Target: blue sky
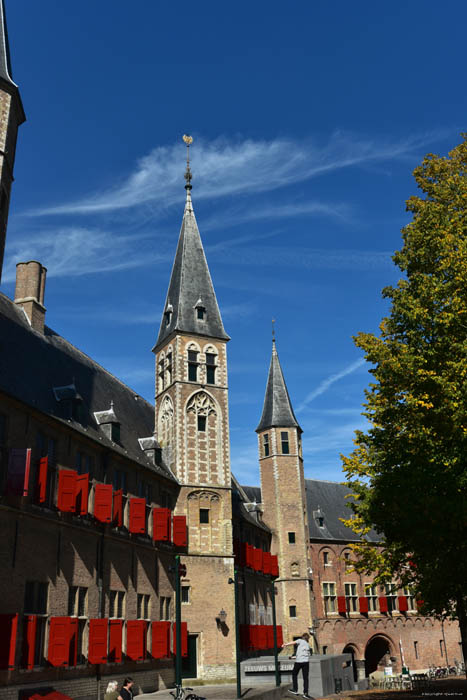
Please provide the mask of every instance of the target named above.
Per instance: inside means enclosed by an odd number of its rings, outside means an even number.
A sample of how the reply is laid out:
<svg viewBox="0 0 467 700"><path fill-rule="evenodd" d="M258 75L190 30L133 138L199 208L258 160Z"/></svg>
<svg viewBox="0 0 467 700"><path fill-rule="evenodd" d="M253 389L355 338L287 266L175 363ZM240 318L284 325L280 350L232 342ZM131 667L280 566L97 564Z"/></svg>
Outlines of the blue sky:
<svg viewBox="0 0 467 700"><path fill-rule="evenodd" d="M47 323L152 402L154 393L152 354L178 236L185 198L183 133L192 133L193 202L226 329L232 339L229 344L230 418L233 470L243 484L259 482L255 428L260 418L271 349L271 319L276 318L278 350L294 407L304 432L305 472L309 478L341 480L340 452L351 451L353 431L365 425L360 408L370 375L350 336L361 330L375 332L386 309L380 290L399 278L390 256L400 245L400 228L406 223L405 200L416 190L411 172L426 152L445 153L459 142L467 111L465 43L467 5L461 1L361 2L238 2L234 4L111 0L68 2L61 0L6 0L14 78L19 84L28 120L20 130L2 290L12 297L15 262L37 258L49 269L46 293Z"/></svg>

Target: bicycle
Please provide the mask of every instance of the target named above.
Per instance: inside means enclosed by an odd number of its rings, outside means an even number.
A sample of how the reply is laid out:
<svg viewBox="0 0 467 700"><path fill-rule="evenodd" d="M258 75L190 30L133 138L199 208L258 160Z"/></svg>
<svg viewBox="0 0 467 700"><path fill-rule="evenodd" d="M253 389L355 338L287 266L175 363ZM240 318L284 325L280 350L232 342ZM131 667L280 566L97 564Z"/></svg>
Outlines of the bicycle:
<svg viewBox="0 0 467 700"><path fill-rule="evenodd" d="M193 692L187 693L187 691L193 691L193 688L187 687L183 687L180 683L180 685L175 684L174 689L175 687L175 692L170 692L174 699L175 700L206 700L206 698L198 695Z"/></svg>

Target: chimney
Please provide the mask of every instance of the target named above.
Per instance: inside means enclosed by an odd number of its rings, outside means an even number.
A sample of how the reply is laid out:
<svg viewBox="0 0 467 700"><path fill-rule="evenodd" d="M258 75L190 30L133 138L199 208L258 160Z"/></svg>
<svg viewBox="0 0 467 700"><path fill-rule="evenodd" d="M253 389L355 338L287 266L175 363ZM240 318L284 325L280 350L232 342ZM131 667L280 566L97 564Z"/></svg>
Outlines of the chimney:
<svg viewBox="0 0 467 700"><path fill-rule="evenodd" d="M44 333L45 309L44 305L45 283L47 270L37 261L19 262L16 267L16 274L15 303L23 308L29 320L31 327L39 332Z"/></svg>

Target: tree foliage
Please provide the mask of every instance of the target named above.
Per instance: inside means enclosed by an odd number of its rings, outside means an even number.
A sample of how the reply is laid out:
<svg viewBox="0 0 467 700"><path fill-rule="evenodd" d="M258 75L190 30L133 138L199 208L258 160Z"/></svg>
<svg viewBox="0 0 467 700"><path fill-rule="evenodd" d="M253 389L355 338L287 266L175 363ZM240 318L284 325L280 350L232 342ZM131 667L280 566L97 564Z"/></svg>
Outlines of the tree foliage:
<svg viewBox="0 0 467 700"><path fill-rule="evenodd" d="M392 258L404 275L397 285L383 288L383 297L390 300L390 313L381 322L379 335L360 333L353 339L371 364L373 379L365 393L364 414L371 424L367 432L356 431L354 452L343 460L347 481L356 495L350 504L354 514L346 523L362 536L362 542L354 547L358 558L355 568L361 571L375 571L380 582L397 578L414 588L423 604L422 611L428 614L451 614L459 619L463 641L464 657L467 657L467 275L467 137L464 133L462 142L446 157L429 154L413 173L423 196L413 196L406 203L414 219L402 230L403 246ZM371 528L382 534L383 549L379 550L365 541L365 534Z"/></svg>

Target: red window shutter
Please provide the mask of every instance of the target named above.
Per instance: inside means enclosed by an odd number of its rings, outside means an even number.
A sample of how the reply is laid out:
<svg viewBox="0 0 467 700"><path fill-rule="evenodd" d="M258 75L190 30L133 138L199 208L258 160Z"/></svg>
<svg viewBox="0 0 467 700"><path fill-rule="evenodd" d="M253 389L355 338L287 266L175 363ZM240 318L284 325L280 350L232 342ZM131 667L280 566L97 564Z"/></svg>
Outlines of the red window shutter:
<svg viewBox="0 0 467 700"><path fill-rule="evenodd" d="M18 496L28 496L30 471L31 451L30 447L23 449L11 449L9 453L8 469L6 489L8 494Z"/></svg>
<svg viewBox="0 0 467 700"><path fill-rule="evenodd" d="M130 511L129 516L130 524L129 531L134 534L144 534L146 531L146 502L144 498L130 498Z"/></svg>
<svg viewBox="0 0 467 700"><path fill-rule="evenodd" d="M94 491L94 518L100 522L109 523L112 521L112 496L113 490L111 484L96 484Z"/></svg>
<svg viewBox="0 0 467 700"><path fill-rule="evenodd" d="M123 493L122 489L121 489L114 492L113 497L113 524L118 527L123 527Z"/></svg>
<svg viewBox="0 0 467 700"><path fill-rule="evenodd" d="M53 666L67 666L69 662L70 638L71 619L68 617L55 617L50 619L48 647L48 661Z"/></svg>
<svg viewBox="0 0 467 700"><path fill-rule="evenodd" d="M0 637L0 669L5 669L14 668L15 666L16 643L18 623L18 614L2 614L0 617L0 628L1 632Z"/></svg>
<svg viewBox="0 0 467 700"><path fill-rule="evenodd" d="M153 508L153 541L170 541L170 519L171 511L167 508Z"/></svg>
<svg viewBox="0 0 467 700"><path fill-rule="evenodd" d="M74 617L70 618L69 633L69 666L77 666L78 637L78 631L79 623L78 618Z"/></svg>
<svg viewBox="0 0 467 700"><path fill-rule="evenodd" d="M388 612L388 604L387 597L385 596L381 596L378 598L379 602L379 606L380 612Z"/></svg>
<svg viewBox="0 0 467 700"><path fill-rule="evenodd" d="M267 649L273 649L274 645L274 626L272 625L268 625L266 630L267 634Z"/></svg>
<svg viewBox="0 0 467 700"><path fill-rule="evenodd" d="M85 473L76 477L76 505L75 509L77 514L84 515L88 513L88 506L89 484L89 474Z"/></svg>
<svg viewBox="0 0 467 700"><path fill-rule="evenodd" d="M263 570L264 574L270 575L271 573L271 556L269 552L263 552Z"/></svg>
<svg viewBox="0 0 467 700"><path fill-rule="evenodd" d="M89 664L103 664L107 662L107 649L108 627L108 619L103 618L101 619L91 619L89 622L89 634L88 657Z"/></svg>
<svg viewBox="0 0 467 700"><path fill-rule="evenodd" d="M166 621L157 621L152 623L152 657L156 659L165 658L170 656L170 622Z"/></svg>
<svg viewBox="0 0 467 700"><path fill-rule="evenodd" d="M74 470L68 470L60 469L58 477L58 495L57 508L63 512L75 512L76 504L76 486L77 472Z"/></svg>
<svg viewBox="0 0 467 700"><path fill-rule="evenodd" d="M273 578L277 578L279 576L278 559L277 555L271 555L271 575Z"/></svg>
<svg viewBox="0 0 467 700"><path fill-rule="evenodd" d="M47 493L48 464L48 458L47 456L40 459L38 465L37 479L36 488L36 499L38 503L43 503L46 501Z"/></svg>
<svg viewBox="0 0 467 700"><path fill-rule="evenodd" d="M408 602L406 596L402 595L398 597L398 601L399 611L402 612L407 612L408 610Z"/></svg>
<svg viewBox="0 0 467 700"><path fill-rule="evenodd" d="M276 626L277 640L277 644L278 648L281 648L283 645L283 635L282 626Z"/></svg>
<svg viewBox="0 0 467 700"><path fill-rule="evenodd" d="M182 515L183 516L173 516L173 522L172 520L173 530L173 544L178 547L187 547L187 535L186 516Z"/></svg>
<svg viewBox="0 0 467 700"><path fill-rule="evenodd" d="M253 548L253 562L254 570L257 571L261 571L262 569L262 563L263 553L261 549L257 548Z"/></svg>
<svg viewBox="0 0 467 700"><path fill-rule="evenodd" d="M338 596L337 598L338 608L338 612L341 614L346 613L346 600L345 596Z"/></svg>
<svg viewBox="0 0 467 700"><path fill-rule="evenodd" d="M368 600L366 596L362 596L364 597L359 597L359 605L360 613L368 613Z"/></svg>
<svg viewBox="0 0 467 700"><path fill-rule="evenodd" d="M181 622L181 648L182 656L185 657L188 655L188 639L187 622ZM176 655L176 623L173 623L173 654Z"/></svg>
<svg viewBox="0 0 467 700"><path fill-rule="evenodd" d="M126 654L127 658L136 661L144 659L144 649L145 647L144 643L145 621L141 620L128 620L126 624Z"/></svg>
<svg viewBox="0 0 467 700"><path fill-rule="evenodd" d="M108 658L109 662L122 663L122 640L123 620L117 619L111 619L109 622L109 651Z"/></svg>
<svg viewBox="0 0 467 700"><path fill-rule="evenodd" d="M267 629L265 625L259 625L258 628L258 639L259 649L264 650L268 648L267 643Z"/></svg>
<svg viewBox="0 0 467 700"><path fill-rule="evenodd" d="M254 569L254 550L255 548L251 545L247 544L246 547L246 566L252 569Z"/></svg>
<svg viewBox="0 0 467 700"><path fill-rule="evenodd" d="M23 637L22 660L22 667L30 670L34 668L35 648L35 644L37 625L37 616L33 615L29 616L25 616L23 622Z"/></svg>

